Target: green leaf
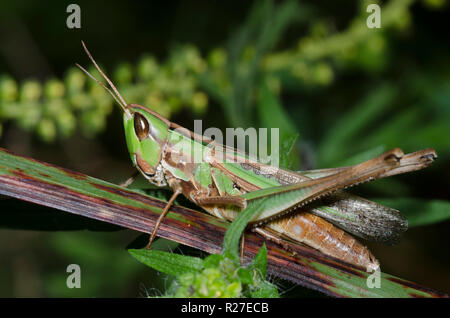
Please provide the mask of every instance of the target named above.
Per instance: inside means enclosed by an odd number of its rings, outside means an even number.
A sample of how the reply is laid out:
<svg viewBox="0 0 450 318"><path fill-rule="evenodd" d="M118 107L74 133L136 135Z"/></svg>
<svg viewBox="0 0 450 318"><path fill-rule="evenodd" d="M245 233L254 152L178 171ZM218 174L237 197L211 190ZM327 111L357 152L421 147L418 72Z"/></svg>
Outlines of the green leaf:
<svg viewBox="0 0 450 318"><path fill-rule="evenodd" d="M237 272L239 279L239 280L241 283L242 284L251 284L253 283L253 279L251 271L245 268L241 267L240 267Z"/></svg>
<svg viewBox="0 0 450 318"><path fill-rule="evenodd" d="M267 265L267 249L265 243L264 243L260 249L250 265L249 264L249 269L255 271L259 273L263 279L266 277Z"/></svg>
<svg viewBox="0 0 450 318"><path fill-rule="evenodd" d="M220 254L211 254L204 259L204 268L218 268L223 260L224 260L224 256Z"/></svg>
<svg viewBox="0 0 450 318"><path fill-rule="evenodd" d="M280 166L286 168L291 168L294 164L298 165L299 157L300 157L298 153L293 153L292 151L299 135L295 126L281 104L277 96L274 95L270 90L266 82L261 85L258 108L259 120L260 126L268 129L267 140L267 148L273 149L272 140L271 129L279 129L278 152Z"/></svg>
<svg viewBox="0 0 450 318"><path fill-rule="evenodd" d="M224 238L223 247L223 254L227 257L231 258L237 262L239 261L239 244L242 233L252 216L256 214L261 212L264 208L267 198L261 198L263 199L250 201L247 207L244 211L240 212L227 231Z"/></svg>
<svg viewBox="0 0 450 318"><path fill-rule="evenodd" d="M159 271L167 274L176 276L191 272L193 273L200 272L203 268L203 260L199 258L189 256L181 255L169 252L160 251L156 250L138 249L132 249L127 251L140 262Z"/></svg>
<svg viewBox="0 0 450 318"><path fill-rule="evenodd" d="M282 106L277 96L274 95L270 90L266 82L264 82L261 87L260 92L258 108L258 112L261 126L269 128L277 128L281 131L279 135L281 140L283 140L289 136L297 134L297 130L295 126L292 122L290 117Z"/></svg>
<svg viewBox="0 0 450 318"><path fill-rule="evenodd" d="M273 284L267 281L263 281L256 289L251 291L250 296L250 297L255 298L280 298L277 287Z"/></svg>
<svg viewBox="0 0 450 318"><path fill-rule="evenodd" d="M280 158L279 166L282 168L294 170L294 167L298 166L300 159L299 152L293 151L297 140L300 135L297 133L292 135L285 137L285 139L281 141L279 158Z"/></svg>
<svg viewBox="0 0 450 318"><path fill-rule="evenodd" d="M365 128L383 114L390 105L396 95L396 91L391 84L385 84L375 89L359 103L353 107L351 111L340 117L337 121L327 132L320 145L318 154L320 165L324 166L328 166L342 160L348 155L348 149L355 149L351 147L355 141L360 139L360 136Z"/></svg>
<svg viewBox="0 0 450 318"><path fill-rule="evenodd" d="M442 200L426 200L410 198L400 198L396 199L376 199L376 201L382 204L399 210L403 214L405 215L408 220L408 225L411 227L423 225L428 225L445 221L450 219L450 202Z"/></svg>
<svg viewBox="0 0 450 318"><path fill-rule="evenodd" d="M381 154L385 151L387 150L385 145L380 145L375 147L359 153L346 159L341 161L337 164L333 165L336 167L341 167L355 165L375 157Z"/></svg>
<svg viewBox="0 0 450 318"><path fill-rule="evenodd" d="M255 125L254 111L251 106L253 98L254 89L258 84L263 75L261 73L261 62L267 52L272 49L281 38L281 36L290 24L307 16L306 10L300 10L300 7L296 1L285 1L278 5L275 5L273 0L266 0L255 3L250 11L245 23L240 28L231 38L228 45L228 57L227 70L232 87L230 94L226 97L226 101L223 105L230 124L239 127L244 127L248 125ZM246 51L250 51L250 58L245 59Z"/></svg>
<svg viewBox="0 0 450 318"><path fill-rule="evenodd" d="M412 105L406 110L402 111L383 122L370 134L366 134L364 140L360 140L361 143L367 146L374 146L382 144L386 145L389 148L397 147L404 148L409 143L411 148L412 147L416 148L419 143L415 142L411 145L409 139L414 138L415 128L421 126L420 123L424 115L422 109L416 105Z"/></svg>

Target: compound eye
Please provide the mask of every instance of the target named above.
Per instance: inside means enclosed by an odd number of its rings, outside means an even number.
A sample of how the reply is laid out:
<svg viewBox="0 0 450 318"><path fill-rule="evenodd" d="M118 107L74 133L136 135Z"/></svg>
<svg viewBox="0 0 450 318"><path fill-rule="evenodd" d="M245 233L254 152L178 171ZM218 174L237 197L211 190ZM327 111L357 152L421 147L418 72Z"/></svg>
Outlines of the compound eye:
<svg viewBox="0 0 450 318"><path fill-rule="evenodd" d="M148 137L149 131L149 124L146 118L140 114L139 113L135 113L134 118L134 126L135 132L140 141Z"/></svg>

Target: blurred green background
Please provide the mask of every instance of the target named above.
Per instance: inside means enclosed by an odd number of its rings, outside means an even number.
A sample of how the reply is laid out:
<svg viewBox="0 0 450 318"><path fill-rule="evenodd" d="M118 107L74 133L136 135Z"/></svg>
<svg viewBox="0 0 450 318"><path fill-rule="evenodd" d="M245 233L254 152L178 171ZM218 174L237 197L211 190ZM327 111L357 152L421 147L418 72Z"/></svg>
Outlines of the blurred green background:
<svg viewBox="0 0 450 318"><path fill-rule="evenodd" d="M368 245L381 262L383 271L445 292L450 293L450 259L448 251L450 165L450 42L448 38L449 3L444 0L345 1L206 1L136 2L78 1L81 11L81 29L68 29L66 25L68 1L4 1L0 5L0 147L116 183L124 182L133 172L125 143L120 112L106 92L74 67L75 61L94 71L79 42L83 39L96 60L110 75L127 101L146 106L192 130L194 119L203 119L203 127L279 127L282 141L299 134L291 160L283 163L293 169L311 169L353 164L393 147L401 147L406 153L429 147L437 150L439 159L427 170L365 184L350 191L400 209L409 219L411 227L397 246ZM151 270L130 257L124 248L139 235L131 231L39 231L12 229L1 223L0 238L0 297L136 297L163 292L170 279ZM66 288L66 267L73 263L81 265L82 289ZM370 29L366 26L367 4L381 4L381 29ZM318 296L306 290L279 281L284 296ZM19 205L21 209L39 209L31 205L3 198L0 210Z"/></svg>

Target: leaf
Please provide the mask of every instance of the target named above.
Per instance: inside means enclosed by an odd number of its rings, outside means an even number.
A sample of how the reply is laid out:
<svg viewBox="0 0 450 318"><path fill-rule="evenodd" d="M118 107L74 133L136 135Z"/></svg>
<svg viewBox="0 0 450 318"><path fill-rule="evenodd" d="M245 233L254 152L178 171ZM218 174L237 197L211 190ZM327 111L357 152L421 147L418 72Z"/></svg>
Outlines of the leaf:
<svg viewBox="0 0 450 318"><path fill-rule="evenodd" d="M257 289L251 292L250 297L255 298L280 298L277 287L271 283L266 281L264 281L259 285Z"/></svg>
<svg viewBox="0 0 450 318"><path fill-rule="evenodd" d="M239 278L240 283L243 284L251 284L253 283L253 279L252 274L248 269L241 267L237 269L237 274Z"/></svg>
<svg viewBox="0 0 450 318"><path fill-rule="evenodd" d="M208 256L203 260L204 262L204 267L207 268L216 268L220 267L220 263L224 260L224 256L220 254L212 254Z"/></svg>
<svg viewBox="0 0 450 318"><path fill-rule="evenodd" d="M421 126L420 124L423 114L423 110L416 106L411 106L406 110L400 112L394 116L392 116L384 122L380 123L376 130L365 136L364 140L360 141L365 145L372 146L383 144L390 148L397 147L404 148L405 144L407 144L408 140L414 136L414 130ZM415 143L414 148L419 143Z"/></svg>
<svg viewBox="0 0 450 318"><path fill-rule="evenodd" d="M268 137L267 148L275 146L272 143L272 129L279 129L278 140L278 145L279 167L290 168L295 164L298 164L299 153L293 153L292 151L299 136L295 127L290 118L282 106L278 98L270 90L266 82L265 81L261 87L258 107L259 121L259 125L268 129L267 139Z"/></svg>
<svg viewBox="0 0 450 318"><path fill-rule="evenodd" d="M387 150L385 145L380 145L373 148L371 148L363 152L361 152L351 157L341 161L337 164L333 165L336 167L341 167L355 165L375 157L381 154Z"/></svg>
<svg viewBox="0 0 450 318"><path fill-rule="evenodd" d="M376 120L390 106L392 101L396 95L396 91L391 84L384 84L374 90L347 113L340 117L333 126L329 128L320 145L318 154L320 165L327 166L334 164L342 160L348 155L347 149L352 149L355 147L347 147L359 139L362 132L368 125Z"/></svg>
<svg viewBox="0 0 450 318"><path fill-rule="evenodd" d="M255 271L256 271L261 274L261 278L266 278L267 266L267 248L265 244L263 244L258 253L255 257L251 264L249 265L249 269Z"/></svg>
<svg viewBox="0 0 450 318"><path fill-rule="evenodd" d="M248 206L245 210L240 212L227 231L224 238L223 247L223 254L227 257L236 261L239 261L239 244L241 237L243 231L247 225L250 219L256 214L262 212L264 205L268 198L263 198L261 199L249 202Z"/></svg>
<svg viewBox="0 0 450 318"><path fill-rule="evenodd" d="M281 38L281 36L290 24L306 17L306 10L300 10L300 7L296 1L286 1L274 6L274 0L266 0L254 4L245 22L235 34L231 38L228 45L228 57L227 70L232 88L223 105L226 114L230 125L237 127L244 127L255 124L252 106L253 93L255 86L259 85L259 78L261 78L261 62L267 52L272 49ZM243 61L243 55L249 47L253 51L250 61Z"/></svg>
<svg viewBox="0 0 450 318"><path fill-rule="evenodd" d="M294 134L290 136L287 136L283 141L282 139L280 150L280 161L279 165L281 168L292 169L297 166L299 165L300 157L298 152L293 151L296 143L299 136L299 134Z"/></svg>
<svg viewBox="0 0 450 318"><path fill-rule="evenodd" d="M163 201L142 194L86 175L32 159L16 155L0 148L0 195L11 197L64 211L142 232L150 233L165 205ZM369 289L365 283L369 274L359 268L327 256L311 248L282 240L283 244L289 251L270 241L266 242L268 257L268 274L284 279L331 296L342 297L444 297L448 295L384 273L381 276L381 288ZM179 206L173 206L159 227L158 236L200 249L209 253L218 253L221 249L225 232L230 224L206 214ZM255 256L263 243L263 238L249 232L245 237L244 261L250 262ZM5 200L0 200L0 219L4 216L3 204Z"/></svg>
<svg viewBox="0 0 450 318"><path fill-rule="evenodd" d="M389 199L383 198L374 200L382 204L399 210L405 215L408 220L408 224L410 227L433 224L438 222L442 222L450 219L450 202L442 200L426 200L410 198L405 198Z"/></svg>
<svg viewBox="0 0 450 318"><path fill-rule="evenodd" d="M189 256L181 255L169 252L155 250L141 249L129 249L129 253L140 262L159 271L170 275L177 276L186 273L193 272L191 273L200 272L203 268L203 260L199 258Z"/></svg>
<svg viewBox="0 0 450 318"><path fill-rule="evenodd" d="M259 99L258 110L259 117L261 126L269 128L277 128L281 131L279 135L281 140L285 139L286 137L291 136L297 134L297 130L295 126L292 122L290 118L282 106L279 100L270 90L266 82L264 82L261 87Z"/></svg>

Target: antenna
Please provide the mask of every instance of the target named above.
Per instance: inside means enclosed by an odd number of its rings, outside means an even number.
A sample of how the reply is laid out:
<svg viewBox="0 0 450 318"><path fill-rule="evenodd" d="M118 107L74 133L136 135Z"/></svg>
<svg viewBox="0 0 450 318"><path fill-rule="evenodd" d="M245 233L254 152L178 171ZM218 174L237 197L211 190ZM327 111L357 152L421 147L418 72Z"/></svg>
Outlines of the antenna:
<svg viewBox="0 0 450 318"><path fill-rule="evenodd" d="M126 111L126 108L122 103L116 96L108 87L98 80L93 76L86 70L83 67L77 63L74 64L79 68L87 75L97 83L100 85L111 94L111 95L124 111Z"/></svg>
<svg viewBox="0 0 450 318"><path fill-rule="evenodd" d="M126 102L112 82L105 74L97 64L92 56L88 50L84 42L82 41L81 40L82 45L90 60L92 61L96 68L108 83L114 92L114 93L107 87L102 83L94 77L91 74L78 64L76 64L78 67L92 79L94 80L109 92L125 112L128 110L126 108L127 104Z"/></svg>

